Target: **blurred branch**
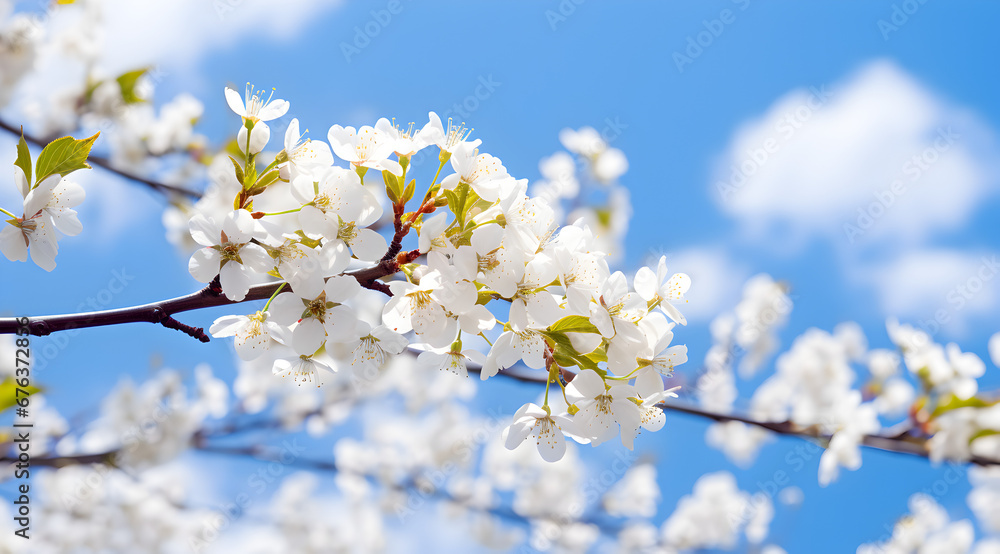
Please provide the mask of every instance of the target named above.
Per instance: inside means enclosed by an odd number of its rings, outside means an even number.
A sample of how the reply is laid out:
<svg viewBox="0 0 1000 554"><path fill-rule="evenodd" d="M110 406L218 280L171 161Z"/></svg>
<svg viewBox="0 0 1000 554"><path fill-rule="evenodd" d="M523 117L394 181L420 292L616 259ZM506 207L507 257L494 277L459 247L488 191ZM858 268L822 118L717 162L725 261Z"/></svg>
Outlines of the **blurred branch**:
<svg viewBox="0 0 1000 554"><path fill-rule="evenodd" d="M520 514L509 508L498 506L483 507L470 504L469 498L462 498L438 486L418 481L419 475L410 475L406 479L396 483L386 483L369 474L356 474L360 477L374 479L381 485L394 491L414 493L441 501L460 505L469 510L485 513L523 524L529 518ZM246 457L265 462L272 462L304 469L334 473L341 471L333 458L319 459L296 456L289 459L267 455L267 448L257 444L246 446L220 446L207 444L197 439L191 447L201 452L225 456ZM35 457L31 458L31 465L58 468L74 465L101 464L117 468L115 461L120 451L115 450L96 454L69 456ZM614 526L588 518L581 518L576 521L595 525L604 533L613 535L622 529L618 526ZM0 461L6 463L17 463L16 458L4 457Z"/></svg>
<svg viewBox="0 0 1000 554"><path fill-rule="evenodd" d="M89 162L121 177L146 186L158 192L169 195L174 194L181 195L195 199L201 198L202 193L182 187L163 183L125 171L114 166L109 159L93 155L88 157ZM16 136L22 136L22 130L0 118L0 128ZM40 147L45 147L48 141L41 138L24 132L23 136L26 141Z"/></svg>

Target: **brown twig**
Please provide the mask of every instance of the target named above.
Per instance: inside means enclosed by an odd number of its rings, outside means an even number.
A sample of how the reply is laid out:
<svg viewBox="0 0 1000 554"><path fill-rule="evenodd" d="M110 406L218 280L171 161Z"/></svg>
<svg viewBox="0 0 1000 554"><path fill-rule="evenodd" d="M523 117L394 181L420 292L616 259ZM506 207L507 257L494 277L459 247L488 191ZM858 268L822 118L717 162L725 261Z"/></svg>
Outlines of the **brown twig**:
<svg viewBox="0 0 1000 554"><path fill-rule="evenodd" d="M29 317L28 330L31 335L44 336L56 332L74 329L142 322L156 323L172 329L179 330L203 342L208 342L209 338L202 328L185 325L172 318L174 314L195 310L270 298L284 282L275 282L252 286L243 300L233 301L223 295L218 276L200 291L184 296L138 306L83 313ZM387 285L378 280L398 272L400 266L396 259L389 262L381 262L375 266L346 274L355 277L362 286L392 295ZM17 317L0 318L0 334L12 334L23 328ZM409 259L412 251L399 255L404 259Z"/></svg>

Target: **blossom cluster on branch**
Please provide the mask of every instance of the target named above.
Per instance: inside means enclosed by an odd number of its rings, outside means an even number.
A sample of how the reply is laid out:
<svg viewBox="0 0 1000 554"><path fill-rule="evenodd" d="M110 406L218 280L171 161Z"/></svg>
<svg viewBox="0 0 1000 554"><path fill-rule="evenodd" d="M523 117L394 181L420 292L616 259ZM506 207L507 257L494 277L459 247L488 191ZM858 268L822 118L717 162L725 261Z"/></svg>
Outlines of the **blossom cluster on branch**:
<svg viewBox="0 0 1000 554"><path fill-rule="evenodd" d="M334 372L347 365L377 370L409 344L408 333L424 348L420 362L464 376L470 361L482 366L482 380L518 363L544 371L570 402L569 412L553 414L546 397L541 406L528 403L517 413L506 440L511 449L532 434L546 460L558 460L565 450L564 436L597 445L620 433L629 448L640 427L655 431L663 425L662 411L655 405L669 395L661 379L686 360L686 347L671 345L674 323L686 322L676 306L691 284L686 274L669 275L662 259L657 269L641 268L632 291L624 273L612 272L589 227L582 219L560 228L551 202L527 195L527 182L510 175L499 158L481 151L482 141L449 120L445 125L433 111L423 127L399 126L384 118L362 128L331 126L326 141L300 136L298 120L291 120L280 151L265 165L260 159L271 138L267 122L285 114L289 103L248 87L244 96L226 88L229 105L242 120L236 138L243 156L230 156L231 176L188 212L190 235L198 245L188 264L192 276L207 284L218 277L222 293L233 302L244 300L252 284L269 278L284 281L258 313L220 317L210 329L215 336L235 336L236 351L246 361L267 355L275 374L314 383L318 371ZM430 146L437 149L438 169L430 183L418 185L410 170L413 158ZM592 160L608 149L579 138L586 130L566 141ZM370 227L381 219L386 201L393 211L391 242ZM358 303L382 301L379 318L366 317ZM372 170L380 172L383 187L366 186L364 178ZM496 321L494 304L505 303L510 320ZM412 229L418 236L414 249L404 249L404 241ZM487 354L464 345L490 343ZM582 371L570 384L569 367ZM484 334L501 326L492 342ZM336 155L346 166L333 165Z"/></svg>
<svg viewBox="0 0 1000 554"><path fill-rule="evenodd" d="M109 75L98 66L100 1L54 3L49 13L74 15L57 35L0 0L0 109L13 105L15 93L43 56L64 56L79 66L81 78L63 90L17 103L29 131L0 119L0 128L19 137L12 183L20 195L19 206L0 206L0 253L54 271L60 238L84 231L76 210L86 195L71 174L92 164L168 194L163 220L169 241L189 256L188 271L205 286L182 310L229 304L234 313L218 318L208 331L215 337L232 337L238 373L231 387L202 364L188 373L162 370L138 386L125 379L95 409L100 414L80 426L32 389L33 459L41 474L41 550L232 551L219 531L230 524L252 533L240 551L385 551L384 530L413 520L431 502L484 546L577 552L606 545L627 553L741 549L780 554L770 522L801 503L802 490L744 491L728 471L701 475L668 516L658 510L661 498L655 461L632 455L639 432L662 429L669 409L711 418L704 440L744 468L780 433L819 444L818 481L825 486L862 465L862 446L927 456L932 463L972 463L967 503L977 520L954 520L926 493L912 496L909 513L886 535L858 552L1000 552L1000 395L979 389L986 361L893 318L885 325L893 348L873 348L859 326L847 321L830 330L808 329L778 356L778 335L793 307L790 285L763 273L747 281L739 304L711 322L712 343L698 372L673 373L687 358L687 347L672 342L691 280L659 258L629 274L616 270L631 213L628 191L617 182L629 170L626 155L594 128L566 129L558 137L566 150L542 159L536 183L518 178L463 125L431 113L420 125L383 118L359 128L332 124L319 138L305 129L273 91L224 89L225 100L240 122L217 151L195 129L204 106L185 93L154 109L155 67ZM261 460L306 471L282 477L271 508L234 512L190 502L196 496L174 472L188 451ZM484 414L468 406L476 391L469 372L485 380L506 375L540 385L514 414ZM107 324L152 320L208 341L203 330L178 323L163 303L80 316L90 321L107 316ZM596 481L577 444L601 446L615 458ZM279 440L299 431L332 442L309 455ZM774 370L747 396L747 384L773 360ZM30 315L32 334L49 334L46 317ZM208 178L203 193L169 183ZM17 453L9 431L0 437L7 462ZM335 474L333 495L314 478L323 471ZM994 366L1000 364L999 333L988 344ZM13 377L0 368L0 388L13 387ZM239 306L251 300L266 302L250 314ZM2 359L11 359L6 336L0 336ZM681 394L699 403L673 402Z"/></svg>

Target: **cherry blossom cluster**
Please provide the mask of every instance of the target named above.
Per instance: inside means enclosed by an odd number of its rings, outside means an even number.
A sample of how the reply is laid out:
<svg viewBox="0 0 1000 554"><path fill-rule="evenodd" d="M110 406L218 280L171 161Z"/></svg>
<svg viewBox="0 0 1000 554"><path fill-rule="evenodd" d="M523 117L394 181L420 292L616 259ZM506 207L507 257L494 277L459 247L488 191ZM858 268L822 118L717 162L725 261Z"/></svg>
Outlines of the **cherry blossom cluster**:
<svg viewBox="0 0 1000 554"><path fill-rule="evenodd" d="M946 510L931 496L925 493L917 493L910 497L908 504L910 513L900 519L886 536L877 542L863 544L857 549L858 554L905 554L923 552L990 554L1000 553L1000 537L986 538L977 541L973 522L967 519L952 521ZM980 489L976 488L969 496L970 506L977 500ZM990 528L991 521L982 519L981 510L973 509L980 518L980 523ZM994 518L997 510L995 503L990 509Z"/></svg>
<svg viewBox="0 0 1000 554"><path fill-rule="evenodd" d="M561 223L581 220L594 231L596 247L607 254L609 262L613 265L619 262L624 249L623 244L632 212L627 188L617 181L628 170L628 162L623 152L611 146L602 134L592 127L584 127L578 130L564 129L559 136L560 141L568 152L558 152L539 161L539 169L542 179L532 184L528 191L531 196L545 200L553 208L555 220ZM593 204L585 204L582 200L596 197L601 201Z"/></svg>
<svg viewBox="0 0 1000 554"><path fill-rule="evenodd" d="M471 365L484 380L518 363L547 372L549 384L559 385L568 412L554 414L546 401L540 406L528 403L518 412L506 440L510 448L533 434L545 459L558 460L565 450L564 435L597 445L620 434L628 448L641 427L654 431L663 426L663 414L656 404L673 394L665 389L662 378L686 360L686 346L671 346L674 324L687 322L676 306L691 285L686 274L669 274L662 258L656 268L640 268L631 287L625 274L611 271L592 229L581 219L559 228L554 209L546 199L528 196L526 181L510 176L499 158L484 152L463 126L442 122L433 111L421 127L396 125L383 117L373 126L330 128L325 140L303 137L298 120L290 121L278 154L265 153L271 137L269 123L287 114L289 103L248 86L243 95L227 87L226 100L241 120L236 140L241 156L229 156L227 177L215 183L217 189L187 210L190 238L200 246L190 258L189 273L202 283L218 282L222 295L240 302L260 283L280 282L262 310L249 315L220 317L210 329L215 336L234 336L237 353L246 361L267 355L274 373L301 382L318 382L317 372L334 373L346 366L379 369L413 342L420 346L419 363L465 377ZM580 146L580 137L567 146L585 150L605 177L617 178L625 161L603 145ZM416 153L431 146L439 150L437 172L419 197L411 161ZM389 241L375 227L382 219L386 204L392 211L392 236ZM386 300L374 318L360 305L374 298ZM411 229L418 236L411 250L402 247ZM510 318L504 323L493 314L505 311ZM365 177L381 176L377 186ZM409 212L408 202L423 197Z"/></svg>
<svg viewBox="0 0 1000 554"><path fill-rule="evenodd" d="M980 392L977 379L985 374L986 365L976 354L962 351L956 343L938 344L924 331L891 319L887 325L890 337L899 349L903 364L919 384L921 393L912 406L914 422L929 436L928 446L932 460L953 460L964 461L976 456L992 459L1000 459L1000 399L994 394ZM994 365L1000 365L1000 353L997 348L1000 338L999 332L990 340L990 352Z"/></svg>
<svg viewBox="0 0 1000 554"><path fill-rule="evenodd" d="M184 506L186 492L183 484L187 475L175 469L160 467L137 475L102 465L71 465L54 471L33 470L32 490L42 491L33 507L39 520L47 523L31 529L29 548L25 549L25 540L13 534L12 523L5 523L0 541L0 550L7 552L33 552L62 553L88 551L151 553L156 552L191 552L190 539L206 519L220 517L209 508ZM12 522L14 515L8 502L0 507L0 516L6 522Z"/></svg>
<svg viewBox="0 0 1000 554"><path fill-rule="evenodd" d="M836 479L840 467L856 470L861 466L860 446L867 436L888 432L926 441L927 453L932 460L967 461L975 456L989 460L1000 460L1000 405L995 394L980 393L977 378L984 376L986 365L975 353L963 352L957 344L938 345L925 331L888 319L887 332L896 349L871 348L859 325L849 322L837 326L832 333L813 328L796 338L790 350L777 357L775 372L756 388L744 410L755 421L790 425L792 430L807 430L830 438L819 465L819 482L825 485ZM711 326L714 342L705 358L705 368L694 389L704 408L723 413L733 412L740 393L733 366L739 360L740 375L748 378L776 347L775 331L786 319L792 307L784 286L763 274L749 280L735 312L718 316ZM763 444L771 440L771 432L736 420L711 425L705 441L723 452L742 467L751 464ZM989 341L994 365L1000 365L1000 332ZM859 373L866 378L858 384Z"/></svg>

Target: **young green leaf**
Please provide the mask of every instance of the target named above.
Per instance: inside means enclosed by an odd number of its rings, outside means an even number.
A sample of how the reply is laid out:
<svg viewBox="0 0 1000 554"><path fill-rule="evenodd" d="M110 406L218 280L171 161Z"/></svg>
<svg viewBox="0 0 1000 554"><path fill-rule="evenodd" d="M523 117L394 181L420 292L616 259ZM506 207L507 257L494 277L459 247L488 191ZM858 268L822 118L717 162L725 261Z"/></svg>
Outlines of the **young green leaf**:
<svg viewBox="0 0 1000 554"><path fill-rule="evenodd" d="M148 70L146 67L140 69L131 71L121 74L116 80L120 88L123 101L127 104L132 104L146 101L142 97L138 96L135 91L138 81Z"/></svg>
<svg viewBox="0 0 1000 554"><path fill-rule="evenodd" d="M586 317L578 315L572 315L561 318L550 326L549 330L553 332L558 332L567 333L571 332L590 333L598 333L600 332L592 322Z"/></svg>
<svg viewBox="0 0 1000 554"><path fill-rule="evenodd" d="M23 135L23 128L22 130L22 134L17 145L17 156L14 165L21 168L30 187L30 184L32 180L32 167L30 153L26 142Z"/></svg>
<svg viewBox="0 0 1000 554"><path fill-rule="evenodd" d="M258 188L263 189L273 184L279 180L279 170L273 170L259 177L256 184L254 185L253 190Z"/></svg>
<svg viewBox="0 0 1000 554"><path fill-rule="evenodd" d="M243 169L240 164L233 156L229 156L235 170L235 175L237 179L241 186L243 186L245 177Z"/></svg>
<svg viewBox="0 0 1000 554"><path fill-rule="evenodd" d="M25 397L25 393L29 395L37 393L42 390L34 386L22 387L18 387L13 377L8 377L0 383L0 412L1 412L15 405L16 399ZM18 394L18 389L23 392Z"/></svg>
<svg viewBox="0 0 1000 554"><path fill-rule="evenodd" d="M70 136L60 138L51 142L43 148L36 161L35 168L36 177L35 186L48 177L56 174L65 176L79 169L87 169L91 167L86 161L93 145L100 133L99 132L85 139L75 139Z"/></svg>
<svg viewBox="0 0 1000 554"><path fill-rule="evenodd" d="M397 177L387 170L383 170L382 173L387 195L394 204L400 203L401 196L403 192L400 187Z"/></svg>
<svg viewBox="0 0 1000 554"><path fill-rule="evenodd" d="M404 190L401 199L404 204L414 197L415 189L416 180L411 180Z"/></svg>

